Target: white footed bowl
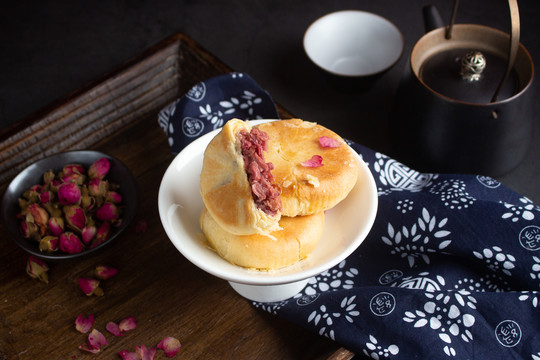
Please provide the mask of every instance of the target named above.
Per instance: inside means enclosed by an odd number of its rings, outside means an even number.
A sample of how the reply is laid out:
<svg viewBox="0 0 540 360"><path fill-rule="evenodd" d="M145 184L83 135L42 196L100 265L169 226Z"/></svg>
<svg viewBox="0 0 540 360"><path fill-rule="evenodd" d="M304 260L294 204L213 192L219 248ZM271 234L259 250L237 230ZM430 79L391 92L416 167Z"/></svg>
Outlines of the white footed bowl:
<svg viewBox="0 0 540 360"><path fill-rule="evenodd" d="M163 176L158 195L158 208L162 224L169 238L176 248L191 262L203 270L230 283L231 287L242 296L250 300L264 302L276 302L292 297L304 288L309 278L319 274L336 265L352 253L364 241L372 226L376 215L378 203L376 185L369 169L359 156L360 171L359 180L347 198L326 213L325 228L320 242L309 257L291 266L276 271L261 271L246 269L232 264L222 258L209 247L200 228L199 219L203 206L200 190L200 173L202 168L203 154L209 142L220 130L215 130L194 141L175 157ZM271 120L250 121L252 125Z"/></svg>
<svg viewBox="0 0 540 360"><path fill-rule="evenodd" d="M396 26L386 19L378 15L367 12L354 10L346 10L328 14L320 18L310 25L304 34L303 45L307 56L318 66L329 73L340 76L355 77L371 76L383 72L395 64L402 55L404 44L403 36Z"/></svg>

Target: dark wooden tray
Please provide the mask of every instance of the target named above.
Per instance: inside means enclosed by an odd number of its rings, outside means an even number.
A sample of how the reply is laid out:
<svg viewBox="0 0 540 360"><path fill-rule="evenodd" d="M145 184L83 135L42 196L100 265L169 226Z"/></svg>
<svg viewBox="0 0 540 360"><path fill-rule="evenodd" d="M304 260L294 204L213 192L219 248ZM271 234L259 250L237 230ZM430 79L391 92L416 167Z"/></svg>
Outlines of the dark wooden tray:
<svg viewBox="0 0 540 360"><path fill-rule="evenodd" d="M50 264L48 284L31 279L25 272L27 255L11 241L2 223L0 238L0 359L83 359L96 357L78 350L78 346L86 343L86 336L75 331L74 322L78 314L95 314L95 327L107 335L110 344L99 357L109 359L116 358L119 351L144 344L149 348L168 335L176 337L184 344L176 359L349 359L354 355L337 344L257 308L235 293L227 283L200 270L186 260L171 244L161 226L157 209L157 195L161 179L172 158L165 136L157 123L157 112L202 80L232 70L184 34L175 34L95 81L68 95L46 108L0 132L0 188L3 192L10 180L24 167L45 156L71 149L96 149L117 157L127 165L137 179L140 194L136 219L120 237L101 253L83 260ZM100 263L119 268L119 275L102 283L106 295L86 297L78 287L77 278L84 276ZM121 337L115 337L104 330L107 321L118 321L127 316L135 316L138 328ZM146 232L138 233L134 228L138 220L145 220L149 226ZM278 105L282 118L291 117L290 113ZM161 353L156 359L164 358Z"/></svg>

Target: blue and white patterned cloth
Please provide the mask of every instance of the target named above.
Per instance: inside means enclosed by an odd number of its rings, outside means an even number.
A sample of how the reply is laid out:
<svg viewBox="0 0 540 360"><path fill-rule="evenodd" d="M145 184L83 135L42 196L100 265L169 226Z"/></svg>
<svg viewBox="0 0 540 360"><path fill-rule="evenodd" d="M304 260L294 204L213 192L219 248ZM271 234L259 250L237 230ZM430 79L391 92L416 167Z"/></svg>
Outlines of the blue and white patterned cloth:
<svg viewBox="0 0 540 360"><path fill-rule="evenodd" d="M420 173L382 154L355 143L350 143L369 166L378 187L379 209L373 228L364 242L353 254L336 266L311 279L303 291L290 299L275 303L252 303L255 307L289 320L341 344L361 357L377 359L525 359L540 360L540 207L489 176ZM198 118L211 119L208 115L213 107L202 106ZM223 117L210 123L217 128L223 124ZM261 118L277 118L277 114L261 113ZM235 102L227 95L224 105ZM160 124L172 125L161 116ZM213 99L209 104L222 103Z"/></svg>
<svg viewBox="0 0 540 360"><path fill-rule="evenodd" d="M166 134L173 153L176 154L187 145L198 137L223 126L226 121L232 118L238 118L244 120L265 119L277 119L278 115L275 104L269 94L264 90L247 74L234 72L211 78L195 85L183 96L167 106L158 115L158 123Z"/></svg>

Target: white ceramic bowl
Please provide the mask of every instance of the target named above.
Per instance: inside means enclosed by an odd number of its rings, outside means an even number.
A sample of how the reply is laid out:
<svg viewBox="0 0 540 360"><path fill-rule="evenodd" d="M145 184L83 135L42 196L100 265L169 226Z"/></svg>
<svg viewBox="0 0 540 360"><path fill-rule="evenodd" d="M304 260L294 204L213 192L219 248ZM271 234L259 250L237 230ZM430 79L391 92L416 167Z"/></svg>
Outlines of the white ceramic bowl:
<svg viewBox="0 0 540 360"><path fill-rule="evenodd" d="M236 266L223 259L209 247L200 228L199 219L203 206L200 190L199 176L202 168L203 154L209 142L220 130L216 130L199 138L186 147L175 157L163 176L158 195L158 209L163 226L172 243L189 261L210 274L228 281L239 294L250 300L265 302L281 301L293 296L303 289L310 278L336 265L352 253L364 240L371 228L376 215L378 202L375 182L365 163L358 157L360 165L360 179L347 198L326 213L325 229L318 245L310 256L294 265L275 271L261 271L251 270ZM251 121L252 125L269 120Z"/></svg>
<svg viewBox="0 0 540 360"><path fill-rule="evenodd" d="M402 55L404 43L402 34L395 25L381 16L368 12L353 10L346 10L328 14L320 18L310 25L304 35L303 44L307 56L318 66L331 74L349 77L361 77L375 75L386 70L395 64Z"/></svg>

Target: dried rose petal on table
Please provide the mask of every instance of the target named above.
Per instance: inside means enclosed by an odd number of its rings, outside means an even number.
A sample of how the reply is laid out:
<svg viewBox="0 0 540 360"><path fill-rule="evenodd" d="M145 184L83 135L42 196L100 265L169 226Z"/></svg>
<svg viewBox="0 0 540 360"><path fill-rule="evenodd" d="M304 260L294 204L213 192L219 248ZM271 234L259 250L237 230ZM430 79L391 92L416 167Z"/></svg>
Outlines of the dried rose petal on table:
<svg viewBox="0 0 540 360"><path fill-rule="evenodd" d="M118 273L118 270L112 267L104 265L97 265L95 271L95 275L100 279L105 280L110 278L114 276Z"/></svg>
<svg viewBox="0 0 540 360"><path fill-rule="evenodd" d="M144 344L140 346L135 346L135 352L130 352L126 350L123 350L118 353L121 358L125 360L153 360L157 350L156 348L152 348L148 349Z"/></svg>
<svg viewBox="0 0 540 360"><path fill-rule="evenodd" d="M111 321L106 324L106 330L108 331L115 336L122 336L123 334L123 333L120 329L119 325L116 323Z"/></svg>
<svg viewBox="0 0 540 360"><path fill-rule="evenodd" d="M157 348L163 350L166 356L168 357L172 357L176 355L179 351L181 347L181 344L179 340L173 337L165 337L157 346Z"/></svg>
<svg viewBox="0 0 540 360"><path fill-rule="evenodd" d="M132 316L130 316L120 321L119 326L120 330L123 331L127 331L135 329L137 326L136 319Z"/></svg>
<svg viewBox="0 0 540 360"><path fill-rule="evenodd" d="M89 278L78 278L78 283L82 291L88 296L95 295L99 296L103 296L104 294L103 290L99 287L100 281L95 279Z"/></svg>
<svg viewBox="0 0 540 360"><path fill-rule="evenodd" d="M94 315L90 314L86 319L83 314L79 314L75 321L76 330L82 333L87 333L92 327L94 323Z"/></svg>
<svg viewBox="0 0 540 360"><path fill-rule="evenodd" d="M146 220L139 220L136 225L136 229L135 230L138 234L146 232L148 228L148 225Z"/></svg>
<svg viewBox="0 0 540 360"><path fill-rule="evenodd" d="M27 262L26 271L29 276L33 278L36 278L43 282L48 283L48 276L47 272L49 269L48 265L43 261L33 256L30 256Z"/></svg>
<svg viewBox="0 0 540 360"><path fill-rule="evenodd" d="M109 344L105 337L102 333L95 329L94 328L90 334L89 333L88 340L88 346L86 347L83 345L79 345L79 349L92 353L97 353L101 351L101 349Z"/></svg>
<svg viewBox="0 0 540 360"><path fill-rule="evenodd" d="M136 328L137 327L136 320L133 316L131 316L121 320L119 324L117 324L113 322L112 321L107 323L106 328L110 333L116 336L122 336L124 332L132 330Z"/></svg>

